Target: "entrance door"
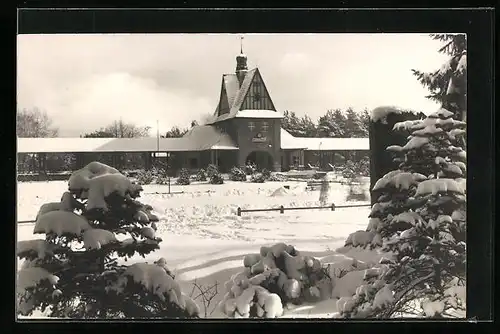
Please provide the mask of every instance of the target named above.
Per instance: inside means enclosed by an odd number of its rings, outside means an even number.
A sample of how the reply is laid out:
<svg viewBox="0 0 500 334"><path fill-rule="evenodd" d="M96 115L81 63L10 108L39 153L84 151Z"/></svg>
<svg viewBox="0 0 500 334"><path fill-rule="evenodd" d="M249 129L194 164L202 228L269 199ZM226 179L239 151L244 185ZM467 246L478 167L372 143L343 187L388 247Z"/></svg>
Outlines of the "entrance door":
<svg viewBox="0 0 500 334"><path fill-rule="evenodd" d="M257 165L257 169L261 170L265 168L265 169L272 170L273 166L273 160L271 154L265 151L253 151L247 156L246 160L246 164L251 163L253 163Z"/></svg>

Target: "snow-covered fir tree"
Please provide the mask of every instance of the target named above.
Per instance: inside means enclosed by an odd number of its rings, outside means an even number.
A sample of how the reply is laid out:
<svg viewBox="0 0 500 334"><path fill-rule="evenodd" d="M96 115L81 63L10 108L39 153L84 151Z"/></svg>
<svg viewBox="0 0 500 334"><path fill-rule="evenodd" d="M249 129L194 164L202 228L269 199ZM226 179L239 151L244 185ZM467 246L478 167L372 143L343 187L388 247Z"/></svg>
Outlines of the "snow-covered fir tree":
<svg viewBox="0 0 500 334"><path fill-rule="evenodd" d="M367 271L365 276L366 284L360 287L352 298L344 298L339 301L339 310L342 317L389 317L413 314L419 316L435 317L461 315L460 311L465 311L466 227L466 152L457 145L465 134L465 122L454 120L452 112L442 108L422 120L401 122L394 126L395 130L409 130L411 134L406 146L388 146L388 150L404 155L399 169L389 172L375 184L371 195L377 197L377 202L373 205L367 231L354 232L348 239L346 243L355 246L381 246L387 256L378 267Z"/></svg>
<svg viewBox="0 0 500 334"><path fill-rule="evenodd" d="M326 114L320 117L318 121L318 133L319 137L346 137L346 118L341 109L336 109L334 110L328 110Z"/></svg>
<svg viewBox="0 0 500 334"><path fill-rule="evenodd" d="M438 69L432 72L422 72L417 70L413 70L414 75L416 75L421 84L428 88L431 93L426 97L441 104L445 108L454 113L454 118L465 121L466 117L467 102L466 98L467 78L467 47L465 34L430 34L431 38L438 40L443 42L443 46L438 51L451 57Z"/></svg>
<svg viewBox="0 0 500 334"><path fill-rule="evenodd" d="M360 286L352 298L343 298L339 302L340 315L344 317L390 317L409 314L427 317L464 317L466 300L465 276L466 266L466 156L465 148L466 81L466 48L464 35L431 35L431 38L443 40L447 44L440 50L453 56L441 69L430 75L413 71L431 92L430 98L442 103L443 107L423 120L407 121L394 124L394 131L410 131L408 142L403 147L390 145L387 149L398 155L399 169L388 173L375 184L371 194L378 199L372 208L369 225L366 231L359 231L350 235L346 243L353 246L376 247L381 245L387 256L378 267L365 272L366 285Z"/></svg>
<svg viewBox="0 0 500 334"><path fill-rule="evenodd" d="M153 208L138 201L142 187L132 182L114 168L97 162L92 162L84 168L73 173L69 181L68 191L63 194L60 202L44 204L39 210L34 229L34 234L45 234L45 239L18 241L17 254L24 261L18 273L17 288L18 314L29 315L38 309L51 317L64 318L176 318L197 317L199 313L197 305L183 293L163 258L153 263L135 263L127 266L126 260L136 255L144 256L158 248L162 240L155 235L157 217L151 212Z"/></svg>

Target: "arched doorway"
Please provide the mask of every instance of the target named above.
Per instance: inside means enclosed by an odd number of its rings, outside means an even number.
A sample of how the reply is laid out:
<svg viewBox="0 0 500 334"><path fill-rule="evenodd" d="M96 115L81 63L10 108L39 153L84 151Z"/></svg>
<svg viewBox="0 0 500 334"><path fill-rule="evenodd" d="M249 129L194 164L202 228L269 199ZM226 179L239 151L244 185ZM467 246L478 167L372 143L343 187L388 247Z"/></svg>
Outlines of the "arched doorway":
<svg viewBox="0 0 500 334"><path fill-rule="evenodd" d="M273 169L273 159L272 155L268 152L264 151L252 151L247 157L245 162L247 163L245 164L253 163L256 165L258 170L266 169L271 170Z"/></svg>

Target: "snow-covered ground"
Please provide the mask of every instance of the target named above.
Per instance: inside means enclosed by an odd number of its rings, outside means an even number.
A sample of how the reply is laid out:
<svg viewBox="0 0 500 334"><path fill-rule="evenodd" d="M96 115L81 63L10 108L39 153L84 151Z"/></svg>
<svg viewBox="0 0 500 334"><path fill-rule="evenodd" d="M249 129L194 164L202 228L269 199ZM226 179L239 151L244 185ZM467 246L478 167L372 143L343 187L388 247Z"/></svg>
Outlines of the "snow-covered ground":
<svg viewBox="0 0 500 334"><path fill-rule="evenodd" d="M261 208L303 206L319 206L319 191L305 191L306 182L271 182L260 184L225 181L224 185L193 184L186 186L172 186L172 192L185 191L181 194L166 194L168 186L146 185L140 200L152 206L159 217L158 234L163 240L159 251L137 260L152 262L163 256L167 260L167 264L176 274L184 291L188 293L192 290L194 280L201 285L208 286L218 282L220 286L218 295L212 302L209 311L222 299L224 282L243 268L243 255L259 252L260 247L282 242L293 245L302 253L314 256L326 263L332 263L347 256L371 262L374 254L361 251L352 251L348 254L339 254L335 250L343 245L348 235L354 231L367 229L369 207L340 208L335 211L327 209L286 211L282 215L278 211L243 213L240 218L236 214L237 208ZM18 183L17 196L17 220L21 221L34 219L40 206L48 202L58 202L67 185L65 181ZM336 310L336 298L312 305L303 305L285 311L285 317L331 317ZM335 183L331 187L329 201L339 205L346 204L347 186ZM19 224L17 239L22 240L43 238L43 235L33 235L33 224ZM340 296L360 283L346 275L343 284L345 291L339 291ZM210 317L224 317L216 309ZM204 314L202 302L197 301L200 306Z"/></svg>

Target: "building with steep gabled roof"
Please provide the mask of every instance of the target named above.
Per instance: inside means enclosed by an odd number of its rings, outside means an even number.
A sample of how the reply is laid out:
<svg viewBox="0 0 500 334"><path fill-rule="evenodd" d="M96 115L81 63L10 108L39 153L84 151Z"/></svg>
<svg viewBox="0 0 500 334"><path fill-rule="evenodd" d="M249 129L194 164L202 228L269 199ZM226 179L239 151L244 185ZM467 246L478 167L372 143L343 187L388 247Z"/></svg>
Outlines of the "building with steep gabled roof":
<svg viewBox="0 0 500 334"><path fill-rule="evenodd" d="M170 166L177 170L183 166L192 169L205 168L209 163L217 164L223 172L234 166L244 167L250 160L260 167L278 171L300 166L319 165L325 168L334 161L335 151L365 151L369 149L369 138L299 138L293 136L281 127L282 113L276 108L269 91L258 68L248 69L247 56L242 51L236 58L236 73L222 74L219 99L211 121L204 125L194 126L181 138L17 138L18 153L37 153L43 156L47 153L65 152L78 154L78 167L92 160L96 153L119 154L134 152L143 154L146 168L152 165L152 156L168 156Z"/></svg>

